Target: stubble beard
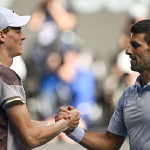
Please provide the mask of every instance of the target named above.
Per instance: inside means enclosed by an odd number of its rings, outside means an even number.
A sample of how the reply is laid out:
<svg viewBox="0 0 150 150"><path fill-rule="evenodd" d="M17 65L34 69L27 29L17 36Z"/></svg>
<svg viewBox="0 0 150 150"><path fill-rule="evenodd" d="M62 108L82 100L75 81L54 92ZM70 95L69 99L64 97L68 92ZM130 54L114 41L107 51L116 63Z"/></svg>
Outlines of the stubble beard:
<svg viewBox="0 0 150 150"><path fill-rule="evenodd" d="M139 72L141 72L141 67L138 63L134 64L131 63L131 70L137 72L141 73Z"/></svg>

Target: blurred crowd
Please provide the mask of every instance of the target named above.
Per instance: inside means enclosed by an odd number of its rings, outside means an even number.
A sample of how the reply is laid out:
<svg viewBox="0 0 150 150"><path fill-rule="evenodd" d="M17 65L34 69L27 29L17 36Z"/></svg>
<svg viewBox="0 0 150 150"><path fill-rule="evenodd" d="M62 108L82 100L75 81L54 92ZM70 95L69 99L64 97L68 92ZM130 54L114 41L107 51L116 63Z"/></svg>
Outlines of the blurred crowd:
<svg viewBox="0 0 150 150"><path fill-rule="evenodd" d="M27 85L25 84L27 95L27 105L32 118L36 119L49 120L51 123L54 122L54 117L61 106L66 107L70 105L79 110L81 119L80 126L86 129L89 129L105 122L104 120L109 120L122 93L127 86L134 84L138 73L130 70L130 59L125 53L125 51L128 46L130 39L130 27L136 22L140 20L149 18L149 11L147 7L139 3L133 4L125 14L122 20L122 32L118 38L118 48L117 52L110 61L110 72L106 73L107 67L104 60L97 57L92 53L90 47L85 46L84 40L75 33L75 29L78 23L78 18L71 10L66 0L40 0L37 8L33 12L28 27L30 31L36 33L36 37L31 48L31 58L33 65L30 70L21 57L16 57L12 66L11 66L21 77L25 83L27 76L27 69L35 73L29 74L31 79ZM60 136L50 143L56 142L59 138L68 143L74 143L61 134ZM32 86L34 90L29 90L31 85L30 82L36 86ZM37 80L31 81L34 77Z"/></svg>

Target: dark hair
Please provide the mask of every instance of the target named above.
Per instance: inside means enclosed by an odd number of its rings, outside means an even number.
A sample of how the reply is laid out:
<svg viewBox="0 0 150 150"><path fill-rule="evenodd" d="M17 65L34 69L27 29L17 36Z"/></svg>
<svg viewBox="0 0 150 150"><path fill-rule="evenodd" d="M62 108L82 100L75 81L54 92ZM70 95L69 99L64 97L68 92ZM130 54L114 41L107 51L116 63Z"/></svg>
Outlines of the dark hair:
<svg viewBox="0 0 150 150"><path fill-rule="evenodd" d="M7 26L9 27L7 27L4 29L3 30L4 33L7 33L10 29L12 27Z"/></svg>
<svg viewBox="0 0 150 150"><path fill-rule="evenodd" d="M2 30L4 33L8 33L10 29L17 30L22 28L20 27L11 27L9 26Z"/></svg>
<svg viewBox="0 0 150 150"><path fill-rule="evenodd" d="M139 33L145 33L145 35L144 39L147 43L147 44L150 48L150 19L146 19L148 20L143 20L136 23L132 26L130 31L132 32L130 33L136 33L134 34Z"/></svg>

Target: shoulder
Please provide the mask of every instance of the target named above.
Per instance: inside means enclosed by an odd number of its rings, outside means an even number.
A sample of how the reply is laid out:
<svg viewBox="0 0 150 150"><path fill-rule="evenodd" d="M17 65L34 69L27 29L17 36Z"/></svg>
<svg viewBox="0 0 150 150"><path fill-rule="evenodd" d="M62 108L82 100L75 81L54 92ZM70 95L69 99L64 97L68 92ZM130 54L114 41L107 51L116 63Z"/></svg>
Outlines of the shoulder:
<svg viewBox="0 0 150 150"><path fill-rule="evenodd" d="M135 85L130 85L132 86L128 86L125 90L123 94L124 98L126 98L130 96L132 93L133 95L135 91L135 87L134 89Z"/></svg>
<svg viewBox="0 0 150 150"><path fill-rule="evenodd" d="M128 102L129 103L130 98L131 94L135 95L134 94L135 89L134 91L134 85L133 85L126 87L126 88L123 93L121 97L122 98L120 98L118 103L120 103L117 105L121 106L125 106Z"/></svg>
<svg viewBox="0 0 150 150"><path fill-rule="evenodd" d="M9 85L21 85L21 80L19 76L12 70L8 68L1 65L0 66L0 77L3 81L5 83Z"/></svg>

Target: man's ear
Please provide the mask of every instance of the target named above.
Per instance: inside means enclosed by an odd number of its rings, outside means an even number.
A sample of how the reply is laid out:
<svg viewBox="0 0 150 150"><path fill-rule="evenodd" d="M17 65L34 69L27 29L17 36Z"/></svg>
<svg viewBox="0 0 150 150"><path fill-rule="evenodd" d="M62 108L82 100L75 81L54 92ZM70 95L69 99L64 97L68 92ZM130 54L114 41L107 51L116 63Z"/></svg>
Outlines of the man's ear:
<svg viewBox="0 0 150 150"><path fill-rule="evenodd" d="M0 30L0 42L4 42L5 41L4 34L2 30Z"/></svg>

